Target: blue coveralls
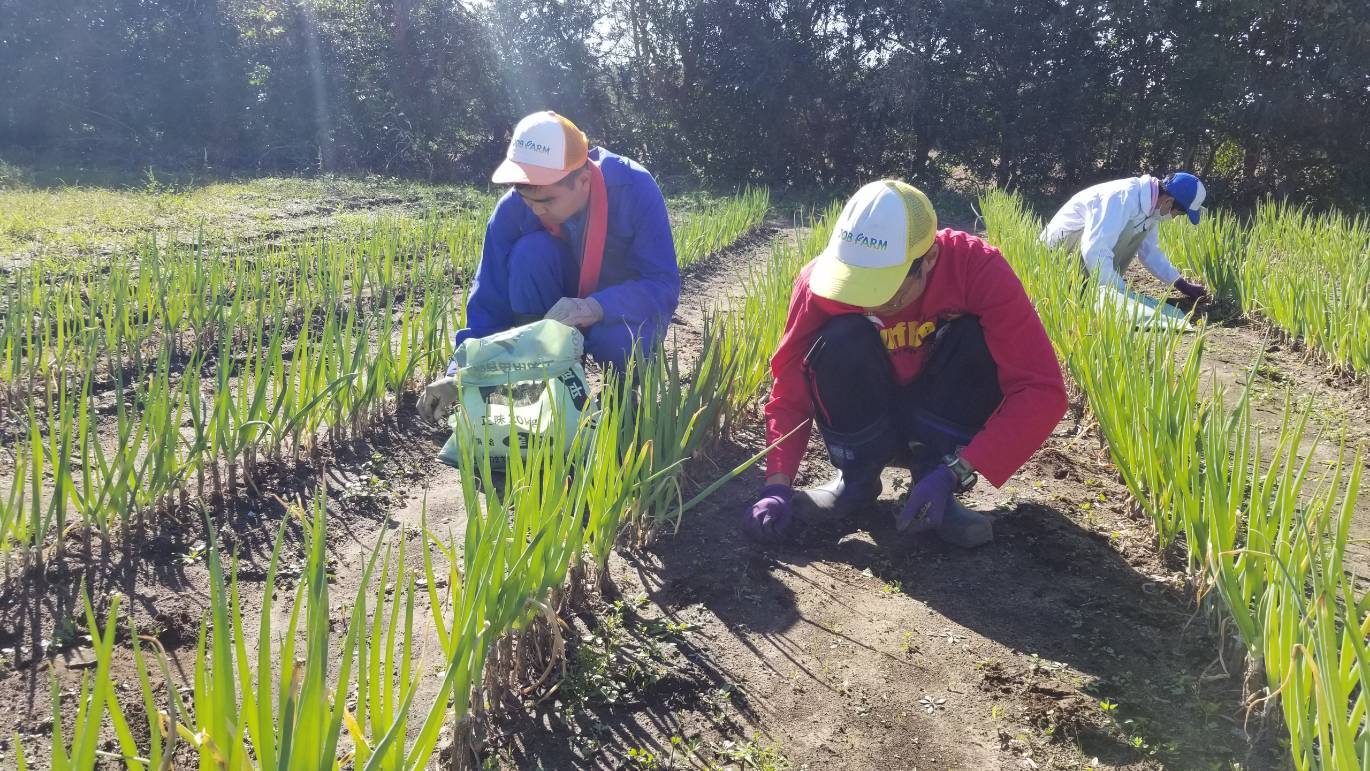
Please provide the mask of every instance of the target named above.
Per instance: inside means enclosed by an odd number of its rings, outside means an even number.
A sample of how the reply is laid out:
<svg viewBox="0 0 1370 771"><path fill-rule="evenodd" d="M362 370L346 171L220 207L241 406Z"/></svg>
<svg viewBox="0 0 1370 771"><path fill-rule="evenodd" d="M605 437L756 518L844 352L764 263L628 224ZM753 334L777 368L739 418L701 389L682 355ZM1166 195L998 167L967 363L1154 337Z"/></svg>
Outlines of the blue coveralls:
<svg viewBox="0 0 1370 771"><path fill-rule="evenodd" d="M663 336L678 303L680 288L679 270L664 198L651 174L636 162L595 146L588 157L599 164L604 177L608 201L607 233L598 290L591 294L604 310L604 319L584 331L586 352L602 363L623 366L635 343L647 351ZM517 315L542 317L559 298L576 296L587 211L583 211L562 225L564 240L550 234L514 189L502 196L488 223L479 266L467 300L466 327L457 333L455 343L511 328Z"/></svg>

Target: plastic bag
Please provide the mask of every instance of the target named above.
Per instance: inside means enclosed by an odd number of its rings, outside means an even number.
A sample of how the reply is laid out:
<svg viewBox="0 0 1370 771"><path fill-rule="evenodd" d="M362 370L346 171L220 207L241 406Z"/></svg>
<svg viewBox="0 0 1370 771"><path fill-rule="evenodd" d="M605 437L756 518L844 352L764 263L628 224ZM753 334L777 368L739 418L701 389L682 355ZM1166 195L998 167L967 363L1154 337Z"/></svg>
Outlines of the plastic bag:
<svg viewBox="0 0 1370 771"><path fill-rule="evenodd" d="M1096 304L1099 309L1110 308L1120 314L1131 318L1138 328L1158 328L1182 331L1193 331L1193 326L1189 323L1185 314L1177 308L1151 297L1137 294L1131 291L1121 292L1110 286L1100 284Z"/></svg>
<svg viewBox="0 0 1370 771"><path fill-rule="evenodd" d="M581 362L584 342L580 331L555 321L543 320L482 338L464 340L453 356L462 397L457 409L449 419L453 433L437 457L442 462L459 467L463 461L463 445L475 451L472 460L478 463L483 455L489 457L492 468L502 468L513 451L525 453L530 435L535 433L568 449L583 420L595 407Z"/></svg>

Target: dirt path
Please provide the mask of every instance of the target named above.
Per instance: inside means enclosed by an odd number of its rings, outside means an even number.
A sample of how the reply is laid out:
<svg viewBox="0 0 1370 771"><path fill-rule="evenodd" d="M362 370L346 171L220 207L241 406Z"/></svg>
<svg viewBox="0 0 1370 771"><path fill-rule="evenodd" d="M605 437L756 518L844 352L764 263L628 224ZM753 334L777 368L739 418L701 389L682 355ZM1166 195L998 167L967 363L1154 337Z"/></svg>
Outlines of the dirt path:
<svg viewBox="0 0 1370 771"><path fill-rule="evenodd" d="M1237 760L1246 768L1277 768L1281 756L1271 741L1247 741L1236 714L1240 677L1220 672L1216 641L1195 618L1178 574L1159 563L1148 526L1127 514L1126 497L1092 440L1073 437L1065 422L1040 454L1002 490L974 490L969 503L996 514L996 542L972 552L893 532L901 472L888 471L882 504L857 531L836 542L761 550L747 543L737 531L737 516L762 482L756 471L720 490L707 510L688 515L682 530L639 559L614 561L614 575L639 629L678 629L659 665L666 672L626 706L591 704L579 713L548 707L535 718L552 732L519 731L502 754L508 768L633 768L629 752L649 752L669 767L689 767L678 748L698 743L700 759L739 745L751 751L774 745L797 768L883 769L1112 768L1206 768ZM760 441L755 434L720 450L722 465L737 461ZM811 449L808 468L822 464Z"/></svg>

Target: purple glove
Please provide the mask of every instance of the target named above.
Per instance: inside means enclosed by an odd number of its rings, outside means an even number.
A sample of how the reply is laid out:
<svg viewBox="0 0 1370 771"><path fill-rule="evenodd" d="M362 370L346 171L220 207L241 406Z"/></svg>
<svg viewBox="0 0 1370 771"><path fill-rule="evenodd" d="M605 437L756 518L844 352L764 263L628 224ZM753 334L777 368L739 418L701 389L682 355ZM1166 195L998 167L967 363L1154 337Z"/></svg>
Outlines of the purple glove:
<svg viewBox="0 0 1370 771"><path fill-rule="evenodd" d="M947 465L938 465L935 469L928 473L914 486L902 511L896 518L896 529L902 531L915 524L915 531L940 524L946 509L948 502L958 485L956 473Z"/></svg>
<svg viewBox="0 0 1370 771"><path fill-rule="evenodd" d="M1190 282L1182 278L1178 278L1173 285L1177 290L1189 298L1196 301L1208 294L1206 288L1200 284Z"/></svg>
<svg viewBox="0 0 1370 771"><path fill-rule="evenodd" d="M762 488L759 499L744 515L742 524L743 530L749 537L762 542L771 542L778 541L790 526L792 519L790 504L793 493L792 487L780 484L770 484Z"/></svg>

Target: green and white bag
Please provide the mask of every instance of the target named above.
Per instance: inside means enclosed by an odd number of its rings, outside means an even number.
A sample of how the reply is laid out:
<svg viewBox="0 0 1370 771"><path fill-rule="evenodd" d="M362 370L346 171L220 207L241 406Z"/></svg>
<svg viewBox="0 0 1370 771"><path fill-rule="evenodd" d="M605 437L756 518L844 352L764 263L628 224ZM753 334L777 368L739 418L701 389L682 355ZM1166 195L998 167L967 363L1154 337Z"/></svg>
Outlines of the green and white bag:
<svg viewBox="0 0 1370 771"><path fill-rule="evenodd" d="M448 422L454 432L437 457L446 464L461 467L463 446L473 448L475 455L469 459L478 465L483 455L488 456L492 467L501 469L516 446L522 455L527 447L530 434L537 434L568 449L584 417L595 409L581 361L584 343L581 331L555 321L543 320L482 338L464 340L453 355L462 398Z"/></svg>

